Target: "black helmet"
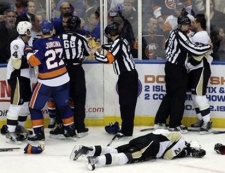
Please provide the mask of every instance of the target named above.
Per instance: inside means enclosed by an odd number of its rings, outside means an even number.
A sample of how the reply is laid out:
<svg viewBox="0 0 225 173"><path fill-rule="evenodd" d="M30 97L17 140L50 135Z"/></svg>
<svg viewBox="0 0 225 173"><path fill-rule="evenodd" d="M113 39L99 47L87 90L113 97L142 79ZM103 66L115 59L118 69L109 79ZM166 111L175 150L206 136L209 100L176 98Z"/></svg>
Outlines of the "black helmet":
<svg viewBox="0 0 225 173"><path fill-rule="evenodd" d="M75 16L70 16L67 21L67 25L69 29L77 30L79 27L81 23L81 21L79 17Z"/></svg>
<svg viewBox="0 0 225 173"><path fill-rule="evenodd" d="M178 24L183 25L188 25L189 24L190 25L191 24L191 20L185 15L180 15L177 20Z"/></svg>
<svg viewBox="0 0 225 173"><path fill-rule="evenodd" d="M114 22L113 22L109 24L108 24L105 29L105 34L108 35L109 33L110 36L114 36L119 34L118 28L118 24Z"/></svg>

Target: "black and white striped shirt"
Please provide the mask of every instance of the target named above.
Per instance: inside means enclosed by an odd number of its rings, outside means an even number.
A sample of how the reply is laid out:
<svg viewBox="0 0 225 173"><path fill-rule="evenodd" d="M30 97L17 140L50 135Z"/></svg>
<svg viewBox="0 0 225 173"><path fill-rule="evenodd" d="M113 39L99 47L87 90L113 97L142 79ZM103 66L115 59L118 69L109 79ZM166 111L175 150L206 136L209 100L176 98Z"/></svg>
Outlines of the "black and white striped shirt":
<svg viewBox="0 0 225 173"><path fill-rule="evenodd" d="M197 45L191 42L191 40L185 35L180 31L177 29L175 30L174 30L170 33L169 37L166 42L166 58L170 63L175 64L182 66L184 66L187 56L188 53L195 56L199 56L204 54L210 50L211 49L210 45Z"/></svg>
<svg viewBox="0 0 225 173"><path fill-rule="evenodd" d="M86 39L86 38L79 34L75 33L71 33L67 32L69 33L65 33L59 36L59 38L63 40L64 52L64 60L66 64L71 64L82 63L82 62L85 57L90 55L90 46L89 48L88 43Z"/></svg>
<svg viewBox="0 0 225 173"><path fill-rule="evenodd" d="M134 70L135 68L135 63L134 63L132 55L130 51L130 46L127 40L123 38L119 37L117 38L116 38L109 49L109 50L105 56L96 52L95 55L96 60L106 63L113 63L114 72L118 75L119 75L125 72Z"/></svg>

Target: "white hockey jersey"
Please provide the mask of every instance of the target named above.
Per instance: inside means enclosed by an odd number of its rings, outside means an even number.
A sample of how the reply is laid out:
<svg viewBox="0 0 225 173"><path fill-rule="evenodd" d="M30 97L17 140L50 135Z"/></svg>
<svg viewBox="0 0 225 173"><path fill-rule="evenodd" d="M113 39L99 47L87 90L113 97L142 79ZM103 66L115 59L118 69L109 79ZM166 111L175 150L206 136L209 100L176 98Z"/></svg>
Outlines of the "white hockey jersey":
<svg viewBox="0 0 225 173"><path fill-rule="evenodd" d="M19 37L11 42L10 47L11 55L7 65L7 80L14 77L18 77L35 78L35 75L34 68L33 68L28 65L27 68L22 68L21 65L22 61L22 57L24 54L24 50L26 46L28 46L32 47L32 45L33 39L31 39L27 42L29 43L25 43L20 36Z"/></svg>

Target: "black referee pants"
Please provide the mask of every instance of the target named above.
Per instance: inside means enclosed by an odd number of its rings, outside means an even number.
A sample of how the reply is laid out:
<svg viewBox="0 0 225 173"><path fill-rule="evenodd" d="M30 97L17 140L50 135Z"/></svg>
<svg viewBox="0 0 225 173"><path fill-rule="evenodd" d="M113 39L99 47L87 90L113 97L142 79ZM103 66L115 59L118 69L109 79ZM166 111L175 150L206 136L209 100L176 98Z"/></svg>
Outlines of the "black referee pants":
<svg viewBox="0 0 225 173"><path fill-rule="evenodd" d="M176 65L169 62L166 62L165 66L165 70L166 94L161 103L156 115L155 120L155 124L160 123L166 123L166 119L170 116L169 126L170 128L174 128L180 125L181 125L181 121L183 117L184 109L185 98L186 94L188 78L187 71L185 67Z"/></svg>
<svg viewBox="0 0 225 173"><path fill-rule="evenodd" d="M74 102L74 124L76 129L78 133L85 131L85 125L84 121L86 116L85 108L86 102L86 89L85 72L82 66L83 65L68 65L66 66L69 74L70 80L70 96Z"/></svg>
<svg viewBox="0 0 225 173"><path fill-rule="evenodd" d="M121 129L122 133L126 136L132 136L133 134L134 123L135 111L137 101L138 91L138 74L136 70L131 70L133 71L126 72L119 75L118 84L118 90L119 98L120 110L122 122Z"/></svg>

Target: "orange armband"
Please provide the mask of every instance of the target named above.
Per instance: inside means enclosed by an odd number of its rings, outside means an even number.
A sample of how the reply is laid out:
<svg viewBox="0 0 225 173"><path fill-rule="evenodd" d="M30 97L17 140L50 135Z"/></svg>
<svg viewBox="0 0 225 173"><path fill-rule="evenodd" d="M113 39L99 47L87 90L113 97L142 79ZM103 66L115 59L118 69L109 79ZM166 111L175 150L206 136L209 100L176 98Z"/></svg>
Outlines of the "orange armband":
<svg viewBox="0 0 225 173"><path fill-rule="evenodd" d="M115 57L109 52L107 52L106 56L109 62L107 63L112 63L115 59Z"/></svg>

